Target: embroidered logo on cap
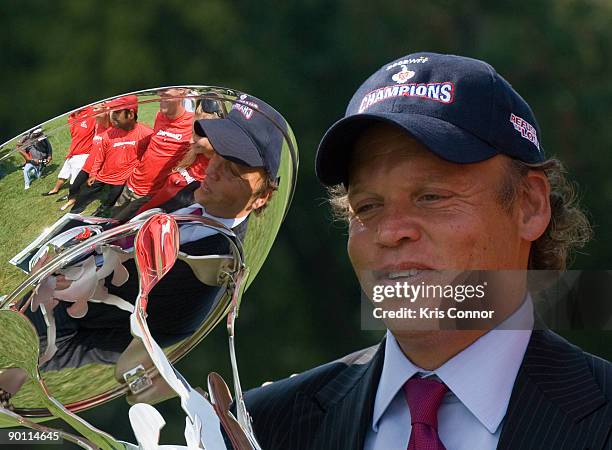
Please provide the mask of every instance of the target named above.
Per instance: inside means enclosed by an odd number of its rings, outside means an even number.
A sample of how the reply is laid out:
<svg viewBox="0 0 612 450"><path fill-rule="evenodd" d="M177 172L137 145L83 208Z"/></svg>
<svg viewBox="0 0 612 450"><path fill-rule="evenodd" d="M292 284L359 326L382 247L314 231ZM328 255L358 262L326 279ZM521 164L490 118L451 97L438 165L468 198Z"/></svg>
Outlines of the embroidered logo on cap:
<svg viewBox="0 0 612 450"><path fill-rule="evenodd" d="M373 105L385 100L400 97L412 97L426 99L448 104L453 102L454 98L454 84L451 82L442 82L440 83L435 83L419 84L415 83L400 85L382 87L370 92L364 96L360 104L358 112L361 113Z"/></svg>
<svg viewBox="0 0 612 450"><path fill-rule="evenodd" d="M412 58L401 60L389 65L384 69L388 71L394 68L401 65L414 64L420 64L425 63L430 59L427 57L422 56L417 58Z"/></svg>
<svg viewBox="0 0 612 450"><path fill-rule="evenodd" d="M402 69L401 71L396 73L392 76L392 80L399 84L403 84L415 75L415 72L413 71L408 70L406 66L402 64Z"/></svg>
<svg viewBox="0 0 612 450"><path fill-rule="evenodd" d="M232 105L232 109L239 111L247 120L251 119L254 111L250 106L256 109L259 109L259 104L246 100L248 95L242 94L239 98L245 104L235 103Z"/></svg>
<svg viewBox="0 0 612 450"><path fill-rule="evenodd" d="M510 115L510 121L516 130L520 133L522 137L528 140L534 144L539 152L540 147L536 131L534 127L529 123L520 117L512 113Z"/></svg>

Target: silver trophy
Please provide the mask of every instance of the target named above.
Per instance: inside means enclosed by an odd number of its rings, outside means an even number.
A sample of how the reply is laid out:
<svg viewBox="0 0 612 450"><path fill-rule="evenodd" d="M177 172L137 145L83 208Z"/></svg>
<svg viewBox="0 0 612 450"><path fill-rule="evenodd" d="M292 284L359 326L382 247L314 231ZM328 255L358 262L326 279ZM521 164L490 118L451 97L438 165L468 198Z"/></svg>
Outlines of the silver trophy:
<svg viewBox="0 0 612 450"><path fill-rule="evenodd" d="M283 117L263 101L232 89L201 86L173 86L128 93L90 104L33 127L0 146L0 167L5 175L0 181L0 229L7 230L0 247L0 341L0 428L24 427L89 448L155 448L259 449L242 396L235 346L235 326L243 294L263 264L291 202L297 177L298 157L294 135ZM207 391L193 387L173 366L225 319L233 379L233 396L224 380L214 372L207 376ZM128 416L138 443L121 442L75 414L122 396L132 405ZM170 446L157 445L164 419L152 404L177 396L185 415L185 442ZM28 190L22 188L22 173L37 151L34 147L45 140L53 150L43 167L28 174ZM46 427L44 421L59 417L79 434ZM37 140L26 139L36 129ZM152 163L157 174L152 180Z"/></svg>

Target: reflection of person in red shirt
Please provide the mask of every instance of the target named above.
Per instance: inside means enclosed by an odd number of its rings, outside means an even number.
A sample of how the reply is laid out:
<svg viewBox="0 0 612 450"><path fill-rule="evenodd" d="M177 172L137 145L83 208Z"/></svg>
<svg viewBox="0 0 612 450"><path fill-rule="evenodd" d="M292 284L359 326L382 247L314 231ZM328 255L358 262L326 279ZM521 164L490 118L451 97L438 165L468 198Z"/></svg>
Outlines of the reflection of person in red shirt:
<svg viewBox="0 0 612 450"><path fill-rule="evenodd" d="M95 132L92 143L92 148L81 170L77 175L75 179L71 184L69 189L68 200L60 209L63 211L74 205L77 196L83 185L85 184L89 177L89 172L99 150L104 132L111 127L110 114L103 103L94 106L95 120Z"/></svg>
<svg viewBox="0 0 612 450"><path fill-rule="evenodd" d="M195 202L193 192L199 186L199 182L203 180L210 156L205 154L204 148L195 143L192 136L189 150L169 175L164 184L149 201L138 210L137 214L149 209L165 204L172 210L193 204ZM223 118L226 114L221 101L205 98L197 100L193 120Z"/></svg>
<svg viewBox="0 0 612 450"><path fill-rule="evenodd" d="M95 215L104 214L114 204L121 192L125 183L147 148L153 131L150 127L137 121L138 99L134 94L109 101L107 106L111 111L110 117L113 127L107 130L102 137L101 144L90 170L86 191L79 196L71 212L77 213L82 211L98 192L106 189L107 193Z"/></svg>
<svg viewBox="0 0 612 450"><path fill-rule="evenodd" d="M96 125L95 136L94 134L92 149L84 165L83 166L82 171L87 172L87 177L85 181L89 178L89 174L97 155L101 148L103 134L112 127L110 117L110 113L106 109L106 105L104 105L105 111L98 116L96 116Z"/></svg>
<svg viewBox="0 0 612 450"><path fill-rule="evenodd" d="M184 90L179 88L170 88L160 93L160 110L155 119L154 131L149 144L142 158L135 168L112 211L112 217L122 221L130 218L142 205L148 201L163 184L174 168L188 150L191 136L193 114L185 110L181 96L184 95Z"/></svg>
<svg viewBox="0 0 612 450"><path fill-rule="evenodd" d="M70 114L68 121L71 137L71 144L65 161L58 175L58 179L54 187L48 192L41 194L44 196L57 194L57 193L68 178L72 184L85 162L92 147L92 143L95 131L95 121L93 107L87 107Z"/></svg>

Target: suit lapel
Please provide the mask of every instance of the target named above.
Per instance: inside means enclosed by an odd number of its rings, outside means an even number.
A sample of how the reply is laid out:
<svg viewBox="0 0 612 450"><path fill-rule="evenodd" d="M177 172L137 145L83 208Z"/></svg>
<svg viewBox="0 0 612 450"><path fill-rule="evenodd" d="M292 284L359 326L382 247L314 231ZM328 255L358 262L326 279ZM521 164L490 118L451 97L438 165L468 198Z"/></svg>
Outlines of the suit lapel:
<svg viewBox="0 0 612 450"><path fill-rule="evenodd" d="M366 433L370 426L374 401L384 358L384 340L379 346L370 348L358 359L353 362L335 378L325 385L314 397L324 412L321 424L313 443L313 449L337 450L344 449L359 449L363 448Z"/></svg>
<svg viewBox="0 0 612 450"><path fill-rule="evenodd" d="M609 427L612 410L594 377L583 352L550 331L534 330L513 389L497 449L522 449L551 448L566 449L603 448L605 434L600 427ZM356 359L349 357L344 361L334 362L345 364L344 368L324 383L322 388L312 394L300 394L296 398L292 409L301 413L293 415L289 436L293 448L303 450L362 450L367 432L371 425L373 407L384 360L384 341L378 346L367 350Z"/></svg>
<svg viewBox="0 0 612 450"><path fill-rule="evenodd" d="M599 386L594 379L583 354L579 349L548 330L534 330L513 389L499 442L498 449L536 448L543 444L542 440L545 435L550 448L583 448L585 437L580 435L575 425L603 406L607 401Z"/></svg>

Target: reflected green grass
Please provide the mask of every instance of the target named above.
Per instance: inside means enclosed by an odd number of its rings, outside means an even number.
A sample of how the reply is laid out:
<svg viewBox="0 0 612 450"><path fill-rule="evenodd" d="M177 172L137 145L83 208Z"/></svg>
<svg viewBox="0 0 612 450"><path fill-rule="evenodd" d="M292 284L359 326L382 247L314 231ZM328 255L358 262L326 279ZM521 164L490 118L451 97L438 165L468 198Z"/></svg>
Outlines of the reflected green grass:
<svg viewBox="0 0 612 450"><path fill-rule="evenodd" d="M19 269L8 263L10 259L25 247L43 231L45 227L53 223L65 214L60 208L63 202L55 202L58 198L67 193L67 183L57 196L44 197L41 194L50 190L54 185L70 145L70 134L65 114L53 120L43 126L53 147L53 160L41 179L33 181L29 190L24 190L23 174L20 168L24 159L17 153L1 163L2 169L7 175L0 179L0 295L9 293L25 279L26 275ZM156 101L139 105L139 121L147 124L152 127L159 105ZM84 215L92 213L100 205L97 199L84 210Z"/></svg>
<svg viewBox="0 0 612 450"><path fill-rule="evenodd" d="M81 367L40 373L51 394L63 404L69 404L97 396L104 392L116 389L121 386L114 378L114 366L98 364L89 364ZM33 385L34 381L27 381L13 398L11 403L17 408L41 408L41 403L36 390ZM91 382L92 378L96 380L95 384Z"/></svg>

